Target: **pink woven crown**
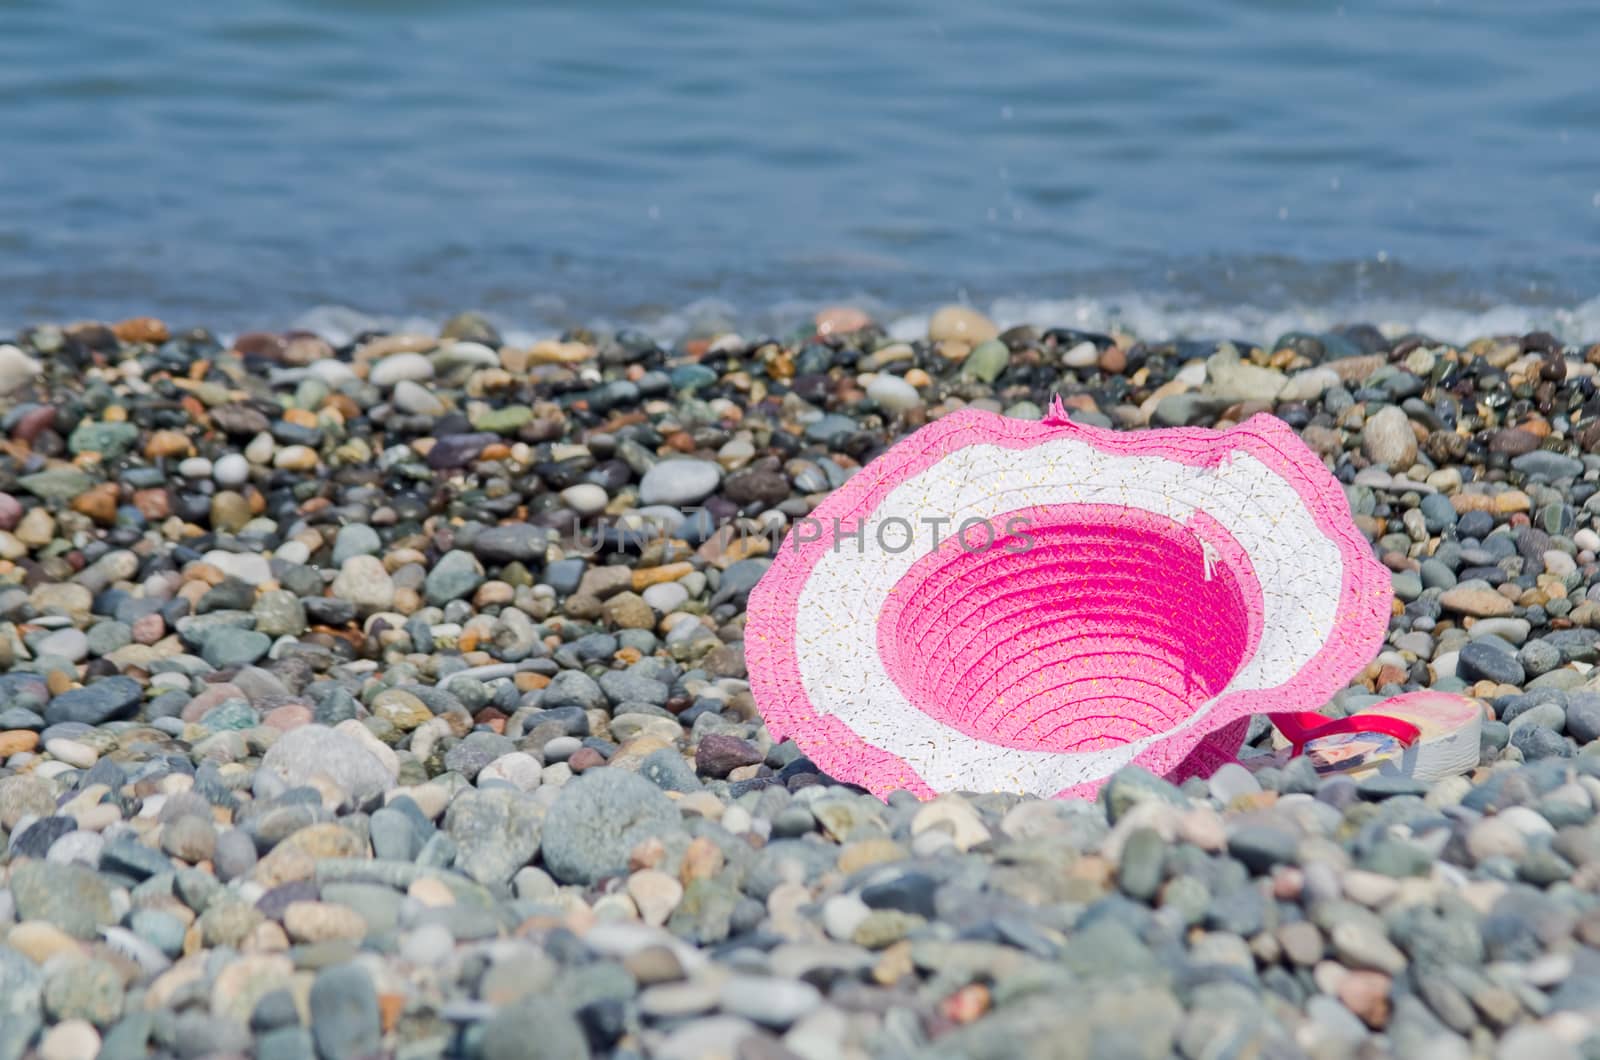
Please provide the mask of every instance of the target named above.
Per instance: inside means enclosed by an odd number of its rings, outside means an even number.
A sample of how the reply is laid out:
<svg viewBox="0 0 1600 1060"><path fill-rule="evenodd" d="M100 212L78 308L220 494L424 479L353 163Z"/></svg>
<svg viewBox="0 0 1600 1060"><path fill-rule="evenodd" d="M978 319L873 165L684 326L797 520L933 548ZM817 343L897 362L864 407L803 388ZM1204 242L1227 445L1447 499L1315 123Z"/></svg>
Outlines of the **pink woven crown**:
<svg viewBox="0 0 1600 1060"><path fill-rule="evenodd" d="M925 797L947 790L1007 790L1046 795L1088 795L1129 761L1173 778L1208 772L1237 753L1250 714L1317 708L1363 667L1382 642L1391 600L1389 579L1351 517L1341 486L1284 423L1262 414L1227 432L1188 428L1119 434L1070 422L1059 403L1038 423L964 409L917 431L858 473L792 532L751 597L745 641L753 693L774 738L792 737L823 770L882 795L901 787Z"/></svg>

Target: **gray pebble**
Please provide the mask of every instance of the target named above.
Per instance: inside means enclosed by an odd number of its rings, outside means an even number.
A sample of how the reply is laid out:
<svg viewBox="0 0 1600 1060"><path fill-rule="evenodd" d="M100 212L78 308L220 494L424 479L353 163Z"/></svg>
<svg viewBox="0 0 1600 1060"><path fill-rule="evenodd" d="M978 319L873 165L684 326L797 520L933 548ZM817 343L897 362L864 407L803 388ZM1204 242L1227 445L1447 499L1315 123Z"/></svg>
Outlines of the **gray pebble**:
<svg viewBox="0 0 1600 1060"><path fill-rule="evenodd" d="M543 691L539 704L546 709L571 706L583 709L602 709L608 705L607 697L598 684L582 671L568 670L557 674Z"/></svg>
<svg viewBox="0 0 1600 1060"><path fill-rule="evenodd" d="M355 965L347 964L327 968L317 974L310 991L311 1030L319 1055L325 1059L366 1056L376 1052L381 1040L380 1012L376 993L368 972Z"/></svg>
<svg viewBox="0 0 1600 1060"><path fill-rule="evenodd" d="M1524 668L1515 655L1488 641L1472 641L1461 649L1457 664L1457 672L1466 680L1487 680L1521 687L1526 677Z"/></svg>
<svg viewBox="0 0 1600 1060"><path fill-rule="evenodd" d="M646 472L640 484L640 499L645 504L659 504L680 507L698 503L715 491L721 480L721 468L709 461L681 458L662 461Z"/></svg>
<svg viewBox="0 0 1600 1060"><path fill-rule="evenodd" d="M610 769L591 770L564 786L545 819L542 843L545 866L560 882L591 884L601 878L626 872L629 851L646 837L671 834L681 828L679 812L659 789L639 776Z"/></svg>
<svg viewBox="0 0 1600 1060"><path fill-rule="evenodd" d="M456 845L456 868L478 882L494 887L509 882L517 870L527 864L539 850L542 829L549 835L542 805L520 792L497 789L483 792L463 792L451 804L445 818L444 828Z"/></svg>
<svg viewBox="0 0 1600 1060"><path fill-rule="evenodd" d="M484 1028L479 1054L483 1060L587 1060L590 1054L587 1042L577 1022L568 1012L549 1001L538 997L528 997L497 1012Z"/></svg>

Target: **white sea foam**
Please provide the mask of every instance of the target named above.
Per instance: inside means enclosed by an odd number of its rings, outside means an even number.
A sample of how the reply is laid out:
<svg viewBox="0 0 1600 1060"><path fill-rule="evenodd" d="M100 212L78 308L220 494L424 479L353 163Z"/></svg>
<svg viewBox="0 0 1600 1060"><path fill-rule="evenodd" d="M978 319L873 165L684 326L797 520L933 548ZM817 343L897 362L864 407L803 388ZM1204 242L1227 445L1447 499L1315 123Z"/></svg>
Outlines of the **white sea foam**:
<svg viewBox="0 0 1600 1060"><path fill-rule="evenodd" d="M1193 305L1137 292L1117 297L1089 296L1053 299L1010 297L979 305L1003 328L1024 323L1106 332L1120 329L1145 339L1202 338L1241 338L1267 342L1290 330L1317 331L1355 322L1373 323L1390 336L1416 331L1440 340L1459 343L1486 336L1548 330L1568 342L1600 341L1600 296L1571 307L1502 304L1484 308L1464 308L1398 300L1376 300L1325 305ZM896 337L909 338L926 335L928 312L899 315L888 326Z"/></svg>
<svg viewBox="0 0 1600 1060"><path fill-rule="evenodd" d="M1132 292L1120 296L1006 297L973 303L1003 328L1021 324L1102 332L1123 331L1147 340L1231 338L1267 342L1290 330L1317 331L1357 322L1372 323L1391 336L1417 331L1439 340L1459 343L1482 337L1548 330L1569 343L1600 341L1600 295L1569 307L1508 303L1480 306L1454 306L1395 298L1279 305L1207 304L1156 294ZM752 311L720 299L704 298L672 309L597 317L584 323L599 330L638 329L664 343L733 329L746 335L787 334L805 326L817 309L830 304L850 304L864 309L883 322L890 335L906 340L924 337L934 305L907 310L867 296L824 300L790 300ZM345 306L327 305L309 310L294 321L294 326L316 332L338 345L367 330L436 332L443 321L424 317L374 314ZM545 302L529 318L515 319L505 314L487 313L509 344L525 344L558 334L570 325L562 305Z"/></svg>

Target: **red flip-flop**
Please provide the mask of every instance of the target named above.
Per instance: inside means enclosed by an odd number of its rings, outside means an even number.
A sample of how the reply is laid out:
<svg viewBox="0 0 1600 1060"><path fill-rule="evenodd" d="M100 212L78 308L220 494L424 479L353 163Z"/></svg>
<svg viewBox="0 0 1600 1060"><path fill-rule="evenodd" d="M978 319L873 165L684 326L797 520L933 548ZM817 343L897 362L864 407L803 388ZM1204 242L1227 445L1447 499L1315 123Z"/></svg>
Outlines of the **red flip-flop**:
<svg viewBox="0 0 1600 1060"><path fill-rule="evenodd" d="M1342 773L1357 776L1386 773L1433 781L1465 773L1478 763L1483 706L1475 699L1441 692L1421 691L1398 696L1364 708L1347 717L1332 719L1310 712L1286 712L1267 715L1290 745L1293 755L1305 755L1321 774Z"/></svg>

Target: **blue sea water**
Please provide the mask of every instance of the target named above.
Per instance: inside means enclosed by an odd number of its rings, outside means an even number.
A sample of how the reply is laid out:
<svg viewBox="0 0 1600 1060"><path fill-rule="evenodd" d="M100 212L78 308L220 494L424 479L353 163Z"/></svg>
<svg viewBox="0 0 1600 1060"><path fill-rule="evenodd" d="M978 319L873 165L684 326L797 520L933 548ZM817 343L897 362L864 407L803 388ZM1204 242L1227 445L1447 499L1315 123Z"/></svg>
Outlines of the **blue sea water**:
<svg viewBox="0 0 1600 1060"><path fill-rule="evenodd" d="M1600 340L1600 7L1591 0L1091 0L793 0L243 0L233 3L0 0L0 324L146 313L233 329L308 321L335 329L375 317L435 317L474 306L528 329L607 320L681 329L713 317L759 324L846 299L904 323L938 302L963 298L1005 317L1213 333L1355 317L1429 323L1441 334L1541 325Z"/></svg>

